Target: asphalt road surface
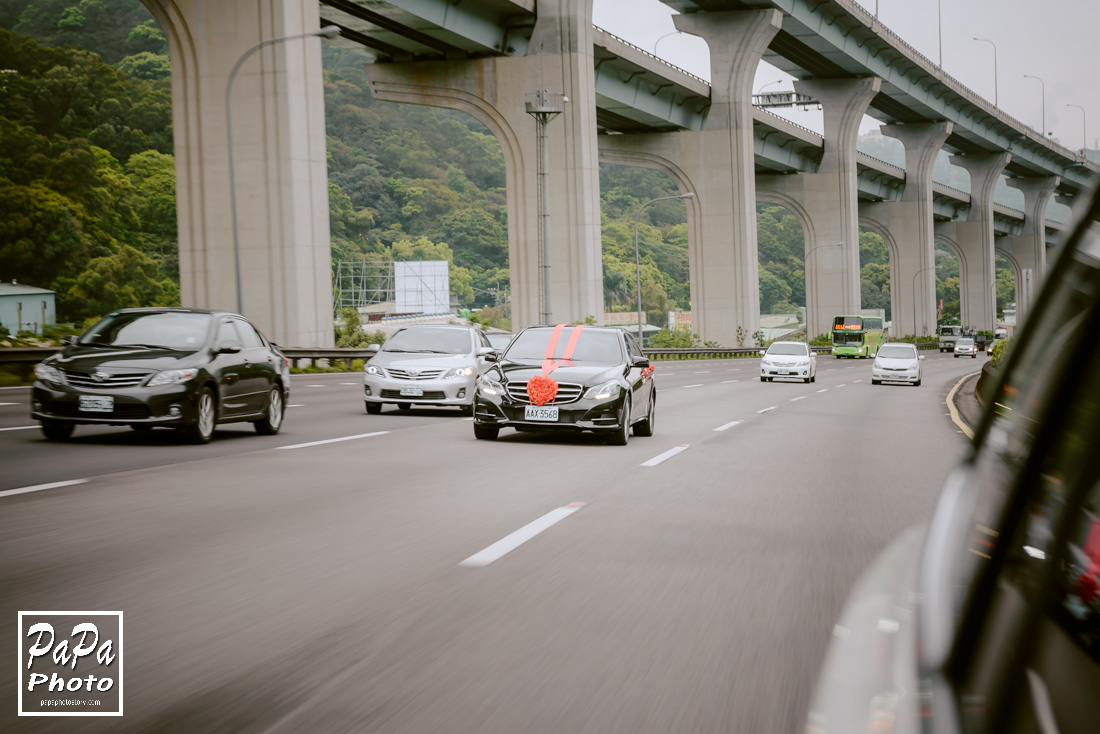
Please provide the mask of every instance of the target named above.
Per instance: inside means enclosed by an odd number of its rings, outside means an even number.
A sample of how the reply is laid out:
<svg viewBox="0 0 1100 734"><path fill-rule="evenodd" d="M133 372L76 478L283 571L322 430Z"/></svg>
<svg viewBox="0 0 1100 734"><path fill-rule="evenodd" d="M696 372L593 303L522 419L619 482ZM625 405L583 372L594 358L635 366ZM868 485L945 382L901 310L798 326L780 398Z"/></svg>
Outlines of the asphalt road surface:
<svg viewBox="0 0 1100 734"><path fill-rule="evenodd" d="M208 447L180 444L174 432L80 427L70 443L47 443L28 419L28 389L0 389L0 652L0 727L1 731L542 733L801 732L809 695L840 608L860 572L900 531L929 517L943 479L962 453L964 440L947 414L946 393L983 362L929 352L922 386L871 386L869 362L819 357L817 383L759 382L756 359L657 363L657 435L612 448L590 435L555 436L505 431L496 442L474 440L471 423L456 412L428 409L365 415L356 374L296 375L284 430L276 437L258 437L249 425L222 428ZM125 610L125 716L119 718L16 718L16 610L117 610ZM16 494L4 491L57 482L77 483Z"/></svg>

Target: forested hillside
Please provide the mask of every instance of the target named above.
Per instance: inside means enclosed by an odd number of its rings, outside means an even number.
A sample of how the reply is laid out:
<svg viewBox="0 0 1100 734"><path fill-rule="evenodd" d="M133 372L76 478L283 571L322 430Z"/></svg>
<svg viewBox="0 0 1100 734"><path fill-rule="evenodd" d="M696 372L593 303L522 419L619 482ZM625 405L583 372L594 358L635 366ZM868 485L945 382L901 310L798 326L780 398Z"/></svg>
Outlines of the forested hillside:
<svg viewBox="0 0 1100 734"><path fill-rule="evenodd" d="M57 290L59 317L79 323L118 306L177 304L179 296L169 65L165 37L139 0L0 0L0 169L0 277ZM446 259L452 263L452 292L464 306L492 306L509 288L504 162L499 145L483 126L460 112L374 102L358 55L325 45L324 54L332 260ZM678 193L669 179L655 171L615 166L600 166L605 300L608 311L635 309L634 215L647 200ZM642 303L652 323L665 324L668 309L690 310L687 231L684 202L674 199L649 206L641 215L638 233L642 264ZM799 221L779 206L758 206L761 311L767 313L791 312L804 304L803 235ZM890 309L887 249L879 236L865 232L860 241L864 307ZM950 305L950 287L941 280L939 288ZM947 266L938 275L950 280Z"/></svg>

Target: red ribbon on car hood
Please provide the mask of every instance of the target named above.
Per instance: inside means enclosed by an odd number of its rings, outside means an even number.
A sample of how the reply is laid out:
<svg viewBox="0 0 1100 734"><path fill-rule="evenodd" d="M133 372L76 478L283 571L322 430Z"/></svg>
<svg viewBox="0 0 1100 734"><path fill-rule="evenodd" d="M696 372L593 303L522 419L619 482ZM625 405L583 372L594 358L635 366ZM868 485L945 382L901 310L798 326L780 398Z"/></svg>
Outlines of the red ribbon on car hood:
<svg viewBox="0 0 1100 734"><path fill-rule="evenodd" d="M528 395L533 405L540 406L554 400L558 390L558 383L549 375L563 363L573 364L571 358L575 350L583 325L575 326L564 351L562 359L554 361L553 357L564 326L559 324L554 328L542 366L542 375L536 375L529 379L526 386Z"/></svg>

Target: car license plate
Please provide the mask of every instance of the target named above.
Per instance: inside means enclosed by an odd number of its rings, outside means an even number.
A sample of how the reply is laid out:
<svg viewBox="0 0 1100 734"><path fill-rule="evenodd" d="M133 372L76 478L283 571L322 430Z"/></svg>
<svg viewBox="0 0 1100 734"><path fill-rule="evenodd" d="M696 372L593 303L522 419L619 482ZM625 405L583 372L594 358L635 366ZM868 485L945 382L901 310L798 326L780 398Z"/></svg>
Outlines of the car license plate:
<svg viewBox="0 0 1100 734"><path fill-rule="evenodd" d="M525 412L524 416L525 420L535 421L552 422L558 421L559 411L558 407L542 406L525 406Z"/></svg>
<svg viewBox="0 0 1100 734"><path fill-rule="evenodd" d="M79 410L87 412L113 412L113 396L91 396L81 395L79 398Z"/></svg>
<svg viewBox="0 0 1100 734"><path fill-rule="evenodd" d="M791 371L787 370L779 370L778 373L780 375L789 375Z"/></svg>
<svg viewBox="0 0 1100 734"><path fill-rule="evenodd" d="M400 396L419 397L423 397L423 389L420 387L402 387L400 390Z"/></svg>

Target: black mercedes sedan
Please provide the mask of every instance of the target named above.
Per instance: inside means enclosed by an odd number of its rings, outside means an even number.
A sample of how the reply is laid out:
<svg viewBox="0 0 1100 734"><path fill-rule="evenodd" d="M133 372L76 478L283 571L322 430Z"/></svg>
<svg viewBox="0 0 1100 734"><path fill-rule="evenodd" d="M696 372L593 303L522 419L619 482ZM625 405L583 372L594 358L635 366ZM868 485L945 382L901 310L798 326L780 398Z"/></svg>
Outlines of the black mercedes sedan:
<svg viewBox="0 0 1100 734"><path fill-rule="evenodd" d="M626 445L631 431L637 436L652 436L654 428L656 391L652 376L653 368L631 335L618 328L558 325L529 327L518 334L501 355L492 354L488 357L497 362L478 380L474 404L474 432L477 439L496 439L501 428L512 427L522 431L562 430L595 432L606 436L609 444Z"/></svg>
<svg viewBox="0 0 1100 734"><path fill-rule="evenodd" d="M288 359L245 318L234 313L182 308L128 308L108 314L78 338L68 337L64 350L35 366L31 417L40 421L43 434L50 440L67 440L79 424L128 425L138 431L164 426L183 430L194 443L209 443L217 424L250 421L261 435L275 435L281 427L290 388Z"/></svg>

